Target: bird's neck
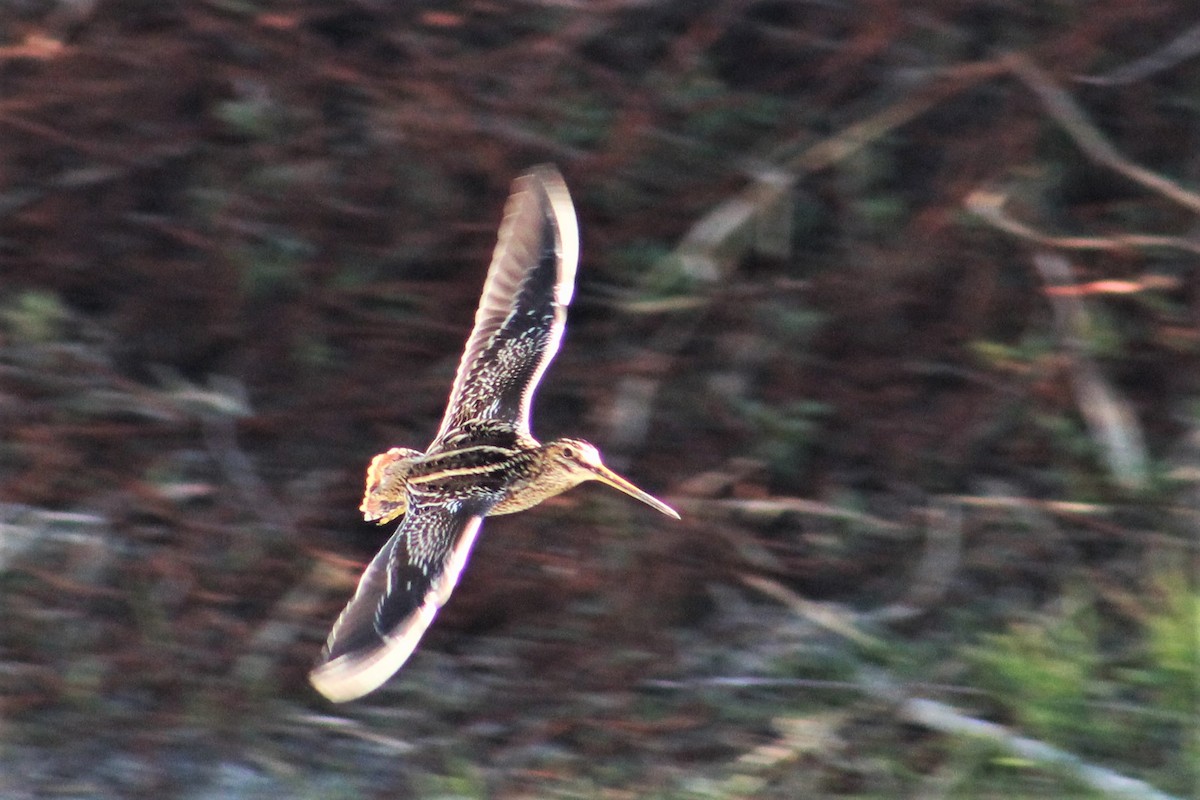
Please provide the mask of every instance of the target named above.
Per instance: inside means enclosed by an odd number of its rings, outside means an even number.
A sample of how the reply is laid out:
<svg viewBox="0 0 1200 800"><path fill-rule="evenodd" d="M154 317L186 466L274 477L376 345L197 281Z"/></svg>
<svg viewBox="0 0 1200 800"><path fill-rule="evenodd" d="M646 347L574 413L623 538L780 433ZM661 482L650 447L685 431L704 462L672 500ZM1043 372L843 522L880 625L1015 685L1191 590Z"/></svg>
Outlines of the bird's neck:
<svg viewBox="0 0 1200 800"><path fill-rule="evenodd" d="M512 480L507 496L492 509L491 514L506 514L528 509L583 482L586 478L566 469L554 456L554 443L540 444L534 442L532 447L515 453L510 460Z"/></svg>

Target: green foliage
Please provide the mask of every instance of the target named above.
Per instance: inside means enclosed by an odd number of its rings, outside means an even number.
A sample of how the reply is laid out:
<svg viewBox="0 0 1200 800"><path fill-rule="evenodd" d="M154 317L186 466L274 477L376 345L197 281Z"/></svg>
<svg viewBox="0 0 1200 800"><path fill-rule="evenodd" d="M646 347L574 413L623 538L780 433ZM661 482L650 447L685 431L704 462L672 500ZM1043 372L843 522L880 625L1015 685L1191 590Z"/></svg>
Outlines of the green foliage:
<svg viewBox="0 0 1200 800"><path fill-rule="evenodd" d="M1099 677L1100 656L1098 652L1095 615L1089 607L1083 606L1061 616L1014 624L1007 632L987 636L983 645L972 652L983 685L990 687L1016 717L1021 728L1054 741L1076 744L1095 731L1096 720L1089 709L1089 695Z"/></svg>
<svg viewBox="0 0 1200 800"><path fill-rule="evenodd" d="M28 344L45 343L61 339L63 332L63 326L70 314L55 292L40 290L28 290L21 293L9 303L0 308L0 321L3 325L4 332L15 342Z"/></svg>
<svg viewBox="0 0 1200 800"><path fill-rule="evenodd" d="M274 296L299 290L303 283L302 267L312 255L312 248L310 244L298 238L281 234L246 245L235 253L235 257L241 264L241 279L243 295L252 299Z"/></svg>
<svg viewBox="0 0 1200 800"><path fill-rule="evenodd" d="M1054 355L1057 351L1057 345L1051 336L1040 334L1031 334L1022 337L1017 343L1011 344L990 340L975 340L968 343L968 348L985 368L1008 373L1021 373L1027 371L1043 359Z"/></svg>
<svg viewBox="0 0 1200 800"><path fill-rule="evenodd" d="M811 338L829 318L827 314L809 307L781 303L769 309L768 320L773 334L778 337L778 345L805 351Z"/></svg>
<svg viewBox="0 0 1200 800"><path fill-rule="evenodd" d="M627 276L629 281L636 284L643 298L660 298L688 294L696 290L697 280L685 270L683 264L664 243L644 240L635 240L613 250L609 256L609 263L618 273Z"/></svg>
<svg viewBox="0 0 1200 800"><path fill-rule="evenodd" d="M1036 431L1049 439L1051 452L1055 455L1056 476L1066 497L1083 502L1101 501L1106 495L1108 474L1101 467L1103 455L1098 444L1083 421L1073 414L1065 411L1058 413L1031 413L1031 420Z"/></svg>
<svg viewBox="0 0 1200 800"><path fill-rule="evenodd" d="M1129 588L1151 531L1192 514L1190 453L1172 453L1178 483L1154 498L1116 495L1071 391L1049 303L1027 264L1036 244L986 227L961 202L975 188L1005 192L1012 217L1052 235L1185 234L1193 220L1157 190L1121 179L1009 70L989 74L974 67L996 50L1029 52L1084 107L1118 155L1185 184L1195 153L1180 144L1200 105L1195 63L1152 64L1192 22L1183 2L1096 13L1086 2L926 4L894 25L844 4L726 3L702 13L681 3L553 4L117 0L98 4L25 0L11 45L31 45L7 73L0 319L3 499L0 550L11 565L17 526L57 547L0 572L4 614L0 793L257 797L648 797L1093 797L1051 769L975 741L906 724L857 677L873 662L916 695L930 694L1186 797L1200 784L1197 653L1200 599L1185 565ZM569 168L588 260L613 269L580 272L585 296L609 279L642 306L631 334L665 346L673 366L655 401L666 435L643 443L689 505L678 527L595 489L566 498L571 527L544 541L481 538L472 590L504 600L502 613L466 596L387 691L346 707L319 703L302 678L372 539L366 528L347 537L361 477L347 438L418 421L446 391L416 375L396 409L388 394L311 378L379 374L448 331L438 315L479 289L474 270L436 270L459 257L486 261L483 208L519 165L550 158ZM1125 375L1150 378L1134 398L1159 453L1179 437L1197 339L1187 255L1125 246L1070 256L1091 277L1165 274L1165 290L1090 299L1081 346ZM728 287L668 246L760 170L788 172L796 188L713 246ZM269 412L244 421L245 460L264 480L249 493L288 505L298 525L268 519L275 503L249 504L215 427L252 414L242 394L153 380L159 362L191 380L231 369ZM792 619L739 582L760 570L803 595L856 608L840 636ZM113 517L94 549L72 532L23 522L25 503ZM981 640L1017 604L1048 603L1072 569L1096 578L1097 597L1068 592L1070 604ZM901 474L883 457L913 438L910 398L930 400L920 424L948 439ZM210 258L238 270L244 282L170 291L176 259ZM109 57L97 66L97 47L56 47L62 8L83 6ZM739 499L810 497L835 513L741 514ZM1092 517L1031 504L1010 523L994 499L1103 500ZM821 322L802 297L839 319L862 319L862 334L812 341ZM552 619L529 600L540 571L569 589ZM873 385L890 357L899 383L879 400L841 389ZM889 253L887 276L843 269L847 257ZM609 327L578 325L572 347L603 349ZM927 495L942 488L979 495L948 510ZM894 602L913 599L917 613L884 628ZM827 407L840 402L838 435L821 443ZM1079 82L1133 64L1142 79ZM691 682L691 678L783 678L770 685ZM483 560L525 564L478 582ZM955 348L972 339L977 369L959 369ZM1055 540L1032 565L1030 538L1051 531ZM672 692L650 693L642 676L679 679ZM11 750L31 730L46 738L37 753ZM771 479L731 462L749 455L767 463ZM339 563L335 582L311 564ZM101 551L120 569L92 567Z"/></svg>
<svg viewBox="0 0 1200 800"><path fill-rule="evenodd" d="M850 221L854 228L854 235L891 239L901 228L910 213L909 203L905 198L905 187L902 181L903 172L896 158L893 143L885 139L863 148L845 160L839 167L838 174L853 213Z"/></svg>
<svg viewBox="0 0 1200 800"><path fill-rule="evenodd" d="M560 116L551 134L555 140L584 149L591 149L600 147L610 134L615 116L612 109L588 94L583 93L572 103L564 103L560 108Z"/></svg>
<svg viewBox="0 0 1200 800"><path fill-rule="evenodd" d="M696 68L680 76L654 75L650 79L662 83L664 108L678 115L681 123L680 133L694 145L714 154L727 157L731 150L759 141L759 137L776 128L789 109L777 96L768 93L740 92L733 94L724 80L713 73L711 63L699 62Z"/></svg>
<svg viewBox="0 0 1200 800"><path fill-rule="evenodd" d="M741 416L754 427L754 456L763 460L774 477L785 480L792 480L798 477L807 465L810 452L818 440L821 420L829 415L831 409L823 403L803 400L775 406L752 400L736 402L736 407Z"/></svg>
<svg viewBox="0 0 1200 800"><path fill-rule="evenodd" d="M206 3L216 10L233 15L244 16L251 16L262 13L262 4L248 0L205 0Z"/></svg>
<svg viewBox="0 0 1200 800"><path fill-rule="evenodd" d="M746 134L746 129L760 125L763 119L778 119L778 105L769 97L747 97L745 103L734 106L725 106L718 104L708 107L700 105L698 112L688 118L686 128L688 134L702 140L719 142L725 141L729 147L736 146Z"/></svg>
<svg viewBox="0 0 1200 800"><path fill-rule="evenodd" d="M426 800L473 800L477 798L483 799L488 797L486 782L482 773L473 762L464 758L452 758L448 764L446 771L438 775L429 774L422 776L420 796Z"/></svg>
<svg viewBox="0 0 1200 800"><path fill-rule="evenodd" d="M1090 303L1087 307L1087 313L1081 319L1080 344L1084 352L1091 357L1112 360L1126 357L1128 348L1127 343L1128 335L1118 318L1106 305L1099 303Z"/></svg>
<svg viewBox="0 0 1200 800"><path fill-rule="evenodd" d="M278 140L288 127L289 117L285 110L264 90L260 92L247 93L242 97L226 100L215 105L213 111L214 116L223 123L234 133L252 140Z"/></svg>
<svg viewBox="0 0 1200 800"><path fill-rule="evenodd" d="M859 222L867 232L873 235L883 235L898 230L909 212L907 204L898 194L880 193L864 196L854 203L854 210Z"/></svg>
<svg viewBox="0 0 1200 800"><path fill-rule="evenodd" d="M1159 577L1157 581L1159 601L1145 621L1147 664L1138 674L1141 682L1153 689L1156 699L1164 709L1184 715L1196 715L1200 709L1200 589L1189 581L1182 569L1175 569ZM1194 721L1200 726L1200 717Z"/></svg>
<svg viewBox="0 0 1200 800"><path fill-rule="evenodd" d="M1069 798L1073 800L1104 800L1105 795L1082 785L1070 776L1059 774L1043 765L999 751L993 744L969 738L951 741L947 762L939 771L937 786L943 792L930 794L937 796L959 798L979 798L983 800L1042 800L1046 798Z"/></svg>
<svg viewBox="0 0 1200 800"><path fill-rule="evenodd" d="M322 330L316 328L297 332L292 345L293 356L298 364L316 371L323 371L337 367L339 363L337 348L329 341Z"/></svg>
<svg viewBox="0 0 1200 800"><path fill-rule="evenodd" d="M1181 570L1173 570L1151 582L1159 588L1159 599L1144 617L1140 634L1143 645L1132 653L1107 651L1104 644L1113 634L1092 598L1076 596L1071 607L1058 614L1013 624L1007 632L985 636L983 643L967 651L982 686L990 689L1021 731L1084 754L1130 757L1129 743L1134 740L1157 763L1164 753L1172 753L1162 772L1183 787L1200 778L1200 596ZM1142 689L1131 696L1131 686Z"/></svg>
<svg viewBox="0 0 1200 800"><path fill-rule="evenodd" d="M1129 671L1130 682L1145 688L1153 708L1161 713L1155 718L1155 738L1162 742L1162 751L1177 753L1172 771L1181 786L1192 788L1200 784L1200 587L1178 566L1161 573L1152 583L1156 597L1144 622L1144 651L1137 665Z"/></svg>
<svg viewBox="0 0 1200 800"><path fill-rule="evenodd" d="M1045 478L1055 481L1062 497L1081 502L1105 502L1112 499L1114 469L1106 465L1109 455L1099 434L1089 427L1079 407L1081 393L1069 372L1072 368L1064 355L1064 347L1049 330L1025 336L1014 345L985 339L969 343L970 350L985 369L1009 375L1027 384L1034 384L1039 380L1061 384L1064 393L1050 396L1051 404L1029 392L1014 398L1006 418L997 417L997 438L1003 438L1003 447L1016 447L1019 443L1012 430L1030 439L1024 446L1032 446L1047 454ZM1100 354L1115 359L1125 357L1126 339L1108 314L1089 314L1086 340L1080 343L1088 358Z"/></svg>

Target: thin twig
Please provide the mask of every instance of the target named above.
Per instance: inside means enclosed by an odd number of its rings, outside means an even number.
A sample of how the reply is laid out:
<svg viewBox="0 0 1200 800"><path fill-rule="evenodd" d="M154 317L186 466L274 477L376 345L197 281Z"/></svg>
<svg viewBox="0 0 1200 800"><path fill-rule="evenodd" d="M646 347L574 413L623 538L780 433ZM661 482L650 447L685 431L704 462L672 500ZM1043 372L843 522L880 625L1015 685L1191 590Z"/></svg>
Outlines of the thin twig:
<svg viewBox="0 0 1200 800"><path fill-rule="evenodd" d="M903 599L867 615L871 620L893 622L914 617L934 608L945 596L961 562L963 517L962 507L941 497L930 511L930 518L922 556L910 579L910 588Z"/></svg>
<svg viewBox="0 0 1200 800"><path fill-rule="evenodd" d="M734 511L754 518L773 519L789 514L839 520L863 525L877 530L892 531L905 530L906 526L880 517L818 501L795 497L775 497L771 498L732 498L713 500L694 500L692 505L704 508Z"/></svg>
<svg viewBox="0 0 1200 800"><path fill-rule="evenodd" d="M833 692L851 691L861 692L863 688L862 680L841 680L810 678L790 678L749 675L715 675L703 677L680 679L665 679L655 678L639 681L637 685L641 688L656 690L694 690L702 688L753 689L790 689L823 690ZM977 698L986 697L990 694L985 690L968 686L940 683L922 683L906 684L907 690ZM1130 713L1139 713L1140 709L1121 709Z"/></svg>
<svg viewBox="0 0 1200 800"><path fill-rule="evenodd" d="M1115 251L1149 249L1176 249L1200 255L1200 243L1182 237L1130 234L1101 237L1055 236L1044 233L1014 218L1005 212L1004 206L1008 196L996 191L980 189L971 193L964 202L966 209L990 225L1002 231L1046 247L1061 249L1088 251Z"/></svg>
<svg viewBox="0 0 1200 800"><path fill-rule="evenodd" d="M239 497L247 510L259 519L263 530L281 538L295 534L295 521L291 509L277 499L275 495L258 473L256 467L237 441L236 420L227 416L205 415L200 418L205 445L231 487Z"/></svg>
<svg viewBox="0 0 1200 800"><path fill-rule="evenodd" d="M1122 85L1136 82L1176 66L1186 60L1200 55L1200 25L1195 25L1158 50L1099 76L1081 76L1076 79L1080 82L1098 85Z"/></svg>
<svg viewBox="0 0 1200 800"><path fill-rule="evenodd" d="M1038 740L1018 734L1001 725L972 717L949 705L935 700L907 695L913 688L976 695L982 692L969 687L931 686L924 684L900 685L884 672L863 670L854 681L838 681L761 678L753 676L721 676L683 681L653 680L641 684L650 689L693 689L701 686L738 689L768 688L793 688L807 690L856 691L894 706L894 712L899 719L946 735L981 740L1017 757L1058 770L1104 795L1125 800L1181 800L1144 782L1088 762L1074 754Z"/></svg>
<svg viewBox="0 0 1200 800"><path fill-rule="evenodd" d="M1083 516L1107 515L1113 513L1114 508L1109 505L1071 501L1048 500L1014 495L945 495L944 499L963 505L984 508L1000 508L1017 509L1029 507L1056 514Z"/></svg>
<svg viewBox="0 0 1200 800"><path fill-rule="evenodd" d="M263 685L279 661L284 650L300 636L306 623L315 616L320 604L331 588L342 588L346 573L328 561L317 560L303 579L294 585L272 608L265 621L252 635L234 664L232 672L240 682L253 686Z"/></svg>
<svg viewBox="0 0 1200 800"><path fill-rule="evenodd" d="M1048 113L1059 123L1083 151L1095 160L1131 180L1196 213L1200 213L1200 196L1182 187L1175 182L1134 163L1119 152L1089 119L1070 94L1054 83L1052 79L1029 59L1018 53L1010 53L1003 58L1014 75L1027 85L1041 100Z"/></svg>
<svg viewBox="0 0 1200 800"><path fill-rule="evenodd" d="M822 628L845 638L861 646L875 648L881 644L879 640L859 630L857 626L860 614L838 604L814 602L802 597L775 580L758 575L740 574L740 579L747 585L781 602L800 616Z"/></svg>
<svg viewBox="0 0 1200 800"><path fill-rule="evenodd" d="M409 742L382 734L369 728L356 720L324 714L305 712L294 713L294 719L306 728L316 727L335 734L339 734L376 744L398 755L408 754L416 750L416 746Z"/></svg>
<svg viewBox="0 0 1200 800"><path fill-rule="evenodd" d="M903 125L915 119L961 91L1003 71L1005 63L989 61L959 65L942 73L928 86L905 97L900 101L808 147L797 155L783 162L782 168L757 169L752 183L740 192L719 204L692 226L672 255L687 264L703 265L692 270L697 276L714 282L727 277L728 269L720 269L721 265L735 263L754 242L749 233L760 217L778 206L793 189L800 176L831 168ZM784 145L779 151L790 149Z"/></svg>
<svg viewBox="0 0 1200 800"><path fill-rule="evenodd" d="M1002 60L959 65L939 73L931 84L877 113L803 150L799 155L783 161L783 167L759 170L752 184L733 197L718 205L693 225L670 256L710 288L728 280L731 269L754 243L753 230L760 217L772 214L793 190L801 175L830 168L899 127L911 121L972 86L1003 72L1007 68ZM621 454L632 451L644 438L661 380L670 371L663 366L651 375L629 375L621 380L605 426L616 464L620 466ZM705 302L687 313L672 315L647 342L645 350L672 360L693 337L709 305L720 293L704 292Z"/></svg>
<svg viewBox="0 0 1200 800"><path fill-rule="evenodd" d="M1089 314L1083 297L1071 293L1048 294L1054 313L1058 335L1071 357L1071 374L1077 402L1093 437L1101 447L1111 471L1118 482L1130 490L1144 487L1148 479L1148 457L1141 428L1129 404L1103 375L1088 351L1086 341ZM1068 263L1060 256L1042 253L1034 256L1033 260L1047 288L1070 286L1073 281Z"/></svg>
<svg viewBox="0 0 1200 800"><path fill-rule="evenodd" d="M948 705L932 700L920 698L910 698L901 702L897 709L898 716L905 721L947 734L986 741L1018 757L1059 769L1093 789L1109 796L1131 800L1180 800L1144 782L1087 762L1073 754L1040 741L1019 735L1000 725L968 716Z"/></svg>

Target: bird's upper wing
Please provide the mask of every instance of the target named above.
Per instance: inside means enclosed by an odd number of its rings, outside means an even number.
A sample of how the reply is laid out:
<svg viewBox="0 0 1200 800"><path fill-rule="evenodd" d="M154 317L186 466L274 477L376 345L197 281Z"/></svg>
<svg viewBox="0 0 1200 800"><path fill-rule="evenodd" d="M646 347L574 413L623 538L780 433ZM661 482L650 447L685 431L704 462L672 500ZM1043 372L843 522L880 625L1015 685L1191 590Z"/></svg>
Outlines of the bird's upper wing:
<svg viewBox="0 0 1200 800"><path fill-rule="evenodd" d="M531 398L545 370L558 349L565 325L566 309L572 297L579 250L578 228L572 202L559 172L551 166L541 166L514 181L472 330L459 366L444 417L433 446L466 421L474 419L496 419L510 422L523 433L528 433Z"/></svg>
<svg viewBox="0 0 1200 800"><path fill-rule="evenodd" d="M483 518L495 500L458 500L412 506L398 528L363 573L356 592L333 626L320 660L310 674L310 681L323 695L336 702L352 700L373 691L395 673L409 657L439 609L451 594L465 565Z"/></svg>

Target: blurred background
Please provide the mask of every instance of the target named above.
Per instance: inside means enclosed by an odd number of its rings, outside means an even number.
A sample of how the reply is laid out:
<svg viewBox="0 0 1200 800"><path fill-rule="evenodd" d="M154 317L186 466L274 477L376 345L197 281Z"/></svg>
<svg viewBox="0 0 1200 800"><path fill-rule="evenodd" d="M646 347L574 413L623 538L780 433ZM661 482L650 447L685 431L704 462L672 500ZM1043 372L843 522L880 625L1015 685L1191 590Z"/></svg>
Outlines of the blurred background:
<svg viewBox="0 0 1200 800"><path fill-rule="evenodd" d="M0 797L409 798L1185 797L1200 794L1198 519L1200 488L1197 254L1200 20L1189 2L658 0L395 3L371 0L3 0L0 32ZM402 673L365 700L334 707L312 692L304 677L364 565L391 531L363 523L357 511L366 463L389 446L425 447L436 428L475 308L510 180L540 161L559 165L575 198L583 240L579 284L564 344L536 399L535 434L589 438L618 470L681 510L681 524L593 484L519 515L489 520L458 590Z"/></svg>

